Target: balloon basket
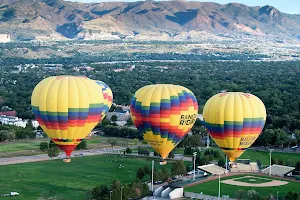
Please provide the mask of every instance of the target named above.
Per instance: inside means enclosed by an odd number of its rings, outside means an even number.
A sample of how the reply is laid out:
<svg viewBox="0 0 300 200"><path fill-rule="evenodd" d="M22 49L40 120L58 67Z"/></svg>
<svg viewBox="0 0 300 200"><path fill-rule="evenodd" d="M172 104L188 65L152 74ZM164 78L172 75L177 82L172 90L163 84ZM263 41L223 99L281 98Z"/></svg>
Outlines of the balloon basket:
<svg viewBox="0 0 300 200"><path fill-rule="evenodd" d="M71 161L71 159L70 158L67 158L63 159L63 162L66 163L70 163Z"/></svg>
<svg viewBox="0 0 300 200"><path fill-rule="evenodd" d="M162 162L161 160L160 165L166 165L167 163L167 161L165 160L163 161Z"/></svg>

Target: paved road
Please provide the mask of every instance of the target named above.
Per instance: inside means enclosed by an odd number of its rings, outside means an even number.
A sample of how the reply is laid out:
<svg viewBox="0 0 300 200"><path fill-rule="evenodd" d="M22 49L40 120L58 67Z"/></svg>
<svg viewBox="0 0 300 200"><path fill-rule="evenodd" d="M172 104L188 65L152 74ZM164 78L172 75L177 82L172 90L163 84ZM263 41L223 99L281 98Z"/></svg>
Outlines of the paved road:
<svg viewBox="0 0 300 200"><path fill-rule="evenodd" d="M254 146L256 147L252 147L248 149L256 150L265 151L269 152L269 149L274 149L274 152L278 152L291 153L295 153L300 154L300 148L297 148L296 150L289 148L282 148L284 149L280 148L264 147L258 147Z"/></svg>
<svg viewBox="0 0 300 200"><path fill-rule="evenodd" d="M8 158L0 158L0 165L5 165L21 163L33 162L49 160L49 158L47 154L40 154L38 155L24 156ZM126 146L121 148L113 148L115 149L109 148L105 148L97 149L85 150L75 151L70 155L73 157L82 154L85 156L97 155L108 154L123 154L123 151L126 150ZM177 160L192 161L192 157L185 157L179 154L175 154L175 158L173 159ZM61 159L65 157L65 153L64 152L60 152L58 157L51 159ZM132 154L132 156L145 157L136 154ZM152 152L149 157L154 157ZM131 148L136 148L139 146L134 146Z"/></svg>

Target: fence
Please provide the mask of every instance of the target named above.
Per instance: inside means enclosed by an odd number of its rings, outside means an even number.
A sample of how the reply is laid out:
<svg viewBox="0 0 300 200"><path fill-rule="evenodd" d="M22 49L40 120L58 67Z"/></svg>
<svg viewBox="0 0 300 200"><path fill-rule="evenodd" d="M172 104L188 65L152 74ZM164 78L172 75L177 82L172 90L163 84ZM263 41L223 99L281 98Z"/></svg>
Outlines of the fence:
<svg viewBox="0 0 300 200"><path fill-rule="evenodd" d="M192 198L196 199L207 200L218 200L218 197L208 195L196 193L188 192L184 192L184 197ZM220 197L220 200L236 200L232 198L223 197Z"/></svg>

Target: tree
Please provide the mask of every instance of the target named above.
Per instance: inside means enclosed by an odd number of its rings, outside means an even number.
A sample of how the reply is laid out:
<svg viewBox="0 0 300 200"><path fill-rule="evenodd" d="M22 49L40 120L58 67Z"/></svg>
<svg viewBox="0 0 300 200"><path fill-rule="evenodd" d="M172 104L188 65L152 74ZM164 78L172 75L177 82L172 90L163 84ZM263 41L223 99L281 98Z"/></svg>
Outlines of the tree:
<svg viewBox="0 0 300 200"><path fill-rule="evenodd" d="M138 147L138 155L144 155L149 156L150 155L150 151L144 148Z"/></svg>
<svg viewBox="0 0 300 200"><path fill-rule="evenodd" d="M148 166L146 164L143 169L145 174L150 174L151 172Z"/></svg>
<svg viewBox="0 0 300 200"><path fill-rule="evenodd" d="M262 164L260 160L258 158L257 160L257 164L260 170L262 168Z"/></svg>
<svg viewBox="0 0 300 200"><path fill-rule="evenodd" d="M133 144L136 145L140 144L139 143L139 142L138 138L134 138L133 140Z"/></svg>
<svg viewBox="0 0 300 200"><path fill-rule="evenodd" d="M16 137L16 139L30 139L28 138L32 139L36 138L36 133L31 130L24 128L19 129L21 128L17 129L16 129L15 133Z"/></svg>
<svg viewBox="0 0 300 200"><path fill-rule="evenodd" d="M59 148L57 147L52 147L48 149L48 155L51 159L53 157L57 157L59 154Z"/></svg>
<svg viewBox="0 0 300 200"><path fill-rule="evenodd" d="M114 122L118 120L118 117L116 115L112 115L111 120L112 121Z"/></svg>
<svg viewBox="0 0 300 200"><path fill-rule="evenodd" d="M108 120L106 116L105 117L101 122L100 126L104 126L109 125L111 124L109 120Z"/></svg>
<svg viewBox="0 0 300 200"><path fill-rule="evenodd" d="M300 199L300 195L296 192L289 191L285 197L285 200L299 200Z"/></svg>
<svg viewBox="0 0 300 200"><path fill-rule="evenodd" d="M153 181L155 182L160 180L159 173L157 170L154 170L153 173Z"/></svg>
<svg viewBox="0 0 300 200"><path fill-rule="evenodd" d="M218 166L223 167L225 166L225 160L222 158L221 157L218 161Z"/></svg>
<svg viewBox="0 0 300 200"><path fill-rule="evenodd" d="M295 166L295 161L291 159L288 159L286 162L287 167L288 166L293 167Z"/></svg>
<svg viewBox="0 0 300 200"><path fill-rule="evenodd" d="M295 167L295 171L300 171L300 161L297 161Z"/></svg>
<svg viewBox="0 0 300 200"><path fill-rule="evenodd" d="M172 166L171 170L173 175L181 175L185 173L186 173L186 168L183 161L181 160L177 161L175 161Z"/></svg>
<svg viewBox="0 0 300 200"><path fill-rule="evenodd" d="M33 123L32 125L32 120L28 120L26 125L26 129L30 130L34 130Z"/></svg>
<svg viewBox="0 0 300 200"><path fill-rule="evenodd" d="M174 158L175 156L173 151L171 151L168 156L168 158Z"/></svg>
<svg viewBox="0 0 300 200"><path fill-rule="evenodd" d="M127 154L131 154L132 153L132 149L131 149L128 147L127 146L126 152Z"/></svg>
<svg viewBox="0 0 300 200"><path fill-rule="evenodd" d="M41 142L40 145L40 150L44 152L49 148L47 147L49 147L47 142Z"/></svg>
<svg viewBox="0 0 300 200"><path fill-rule="evenodd" d="M0 130L0 142L2 142L8 140L14 140L15 138L15 133L13 131L7 130Z"/></svg>
<svg viewBox="0 0 300 200"><path fill-rule="evenodd" d="M115 104L112 104L110 110L109 108L109 112L113 112L116 108Z"/></svg>
<svg viewBox="0 0 300 200"><path fill-rule="evenodd" d="M279 129L275 129L275 133L277 137L276 138L275 145L278 145L283 148L284 146L288 144L288 137L287 133L283 131L284 130L277 128Z"/></svg>
<svg viewBox="0 0 300 200"><path fill-rule="evenodd" d="M278 158L278 164L280 165L284 165L284 160L280 158Z"/></svg>
<svg viewBox="0 0 300 200"><path fill-rule="evenodd" d="M263 144L266 147L270 145L274 145L275 141L276 141L276 137L275 133L273 129L265 129L259 137L258 139L259 143Z"/></svg>
<svg viewBox="0 0 300 200"><path fill-rule="evenodd" d="M181 147L189 147L194 148L203 146L205 145L201 142L202 138L200 135L192 135L190 136L186 136L180 144Z"/></svg>
<svg viewBox="0 0 300 200"><path fill-rule="evenodd" d="M202 126L196 126L194 125L191 130L193 135L200 135L201 137L202 138L207 135L207 130ZM197 120L199 120L198 118Z"/></svg>
<svg viewBox="0 0 300 200"><path fill-rule="evenodd" d="M93 200L106 200L108 199L110 194L109 189L106 185L100 185L96 186L96 187L92 189L91 194Z"/></svg>
<svg viewBox="0 0 300 200"><path fill-rule="evenodd" d="M114 111L117 112L119 112L124 111L122 107L121 106L117 106Z"/></svg>
<svg viewBox="0 0 300 200"><path fill-rule="evenodd" d="M164 181L168 179L170 176L169 172L166 168L162 168L161 173L162 180L164 180Z"/></svg>
<svg viewBox="0 0 300 200"><path fill-rule="evenodd" d="M136 175L136 177L140 180L142 180L144 178L145 174L145 173L142 167L138 168Z"/></svg>
<svg viewBox="0 0 300 200"><path fill-rule="evenodd" d="M298 145L300 145L300 130L295 130L295 134L296 140Z"/></svg>
<svg viewBox="0 0 300 200"><path fill-rule="evenodd" d="M206 159L207 163L211 161L213 161L214 157L211 155L207 155L209 156L205 156L205 161Z"/></svg>
<svg viewBox="0 0 300 200"><path fill-rule="evenodd" d="M201 165L199 166L204 165L207 163L207 162L204 156L198 156L198 155L197 153L196 160L196 165Z"/></svg>
<svg viewBox="0 0 300 200"><path fill-rule="evenodd" d="M184 155L192 155L193 151L191 147L186 147L184 150Z"/></svg>
<svg viewBox="0 0 300 200"><path fill-rule="evenodd" d="M108 141L109 143L112 147L113 149L115 145L116 146L118 143L116 139L110 139Z"/></svg>
<svg viewBox="0 0 300 200"><path fill-rule="evenodd" d="M239 200L246 199L247 195L245 190L237 190L235 193L235 198Z"/></svg>
<svg viewBox="0 0 300 200"><path fill-rule="evenodd" d="M154 152L154 156L156 157L160 157L160 156L155 150Z"/></svg>
<svg viewBox="0 0 300 200"><path fill-rule="evenodd" d="M51 140L49 142L49 148L56 147L58 146Z"/></svg>
<svg viewBox="0 0 300 200"><path fill-rule="evenodd" d="M248 191L247 192L247 199L250 200L259 200L260 198L259 194L257 194L259 193L254 190L250 190Z"/></svg>
<svg viewBox="0 0 300 200"><path fill-rule="evenodd" d="M76 150L87 149L87 142L84 138L76 147Z"/></svg>
<svg viewBox="0 0 300 200"><path fill-rule="evenodd" d="M131 126L134 125L133 121L131 117L129 117L126 123L127 126Z"/></svg>

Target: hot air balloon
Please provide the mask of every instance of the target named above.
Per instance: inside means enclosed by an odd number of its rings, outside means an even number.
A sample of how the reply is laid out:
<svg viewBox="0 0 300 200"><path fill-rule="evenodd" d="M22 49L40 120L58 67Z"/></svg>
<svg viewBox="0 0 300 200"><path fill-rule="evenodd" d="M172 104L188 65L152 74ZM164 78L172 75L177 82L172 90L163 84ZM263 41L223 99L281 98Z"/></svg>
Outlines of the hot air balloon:
<svg viewBox="0 0 300 200"><path fill-rule="evenodd" d="M108 112L112 105L113 99L113 95L112 91L109 86L105 83L101 81L99 81L97 80L96 82L100 87L101 88L104 99L104 109L101 114L101 119L103 119L106 115L107 111Z"/></svg>
<svg viewBox="0 0 300 200"><path fill-rule="evenodd" d="M206 102L203 112L203 116L207 130L215 142L227 156L231 162L233 162L242 155L247 148L251 146L261 133L265 123L266 117L266 110L262 101L254 95L246 93L234 92L229 92L225 93L220 93L213 96Z"/></svg>
<svg viewBox="0 0 300 200"><path fill-rule="evenodd" d="M70 157L71 153L75 148L92 130L101 120L101 114L104 109L104 98L98 85L92 80L85 77L63 76L53 76L45 79L38 83L34 89L32 94L31 101L33 112L42 129L58 146L61 150L65 151L67 158L63 162L70 162Z"/></svg>
<svg viewBox="0 0 300 200"><path fill-rule="evenodd" d="M144 140L159 154L160 154L163 160L162 160L161 164L166 164L165 160L169 154L179 143L190 130L194 124L196 120L198 112L198 104L196 98L192 92L186 88L178 85L162 84L158 84L156 85L150 85L140 88L135 94L131 101L130 110L132 119L136 127L143 135Z"/></svg>

